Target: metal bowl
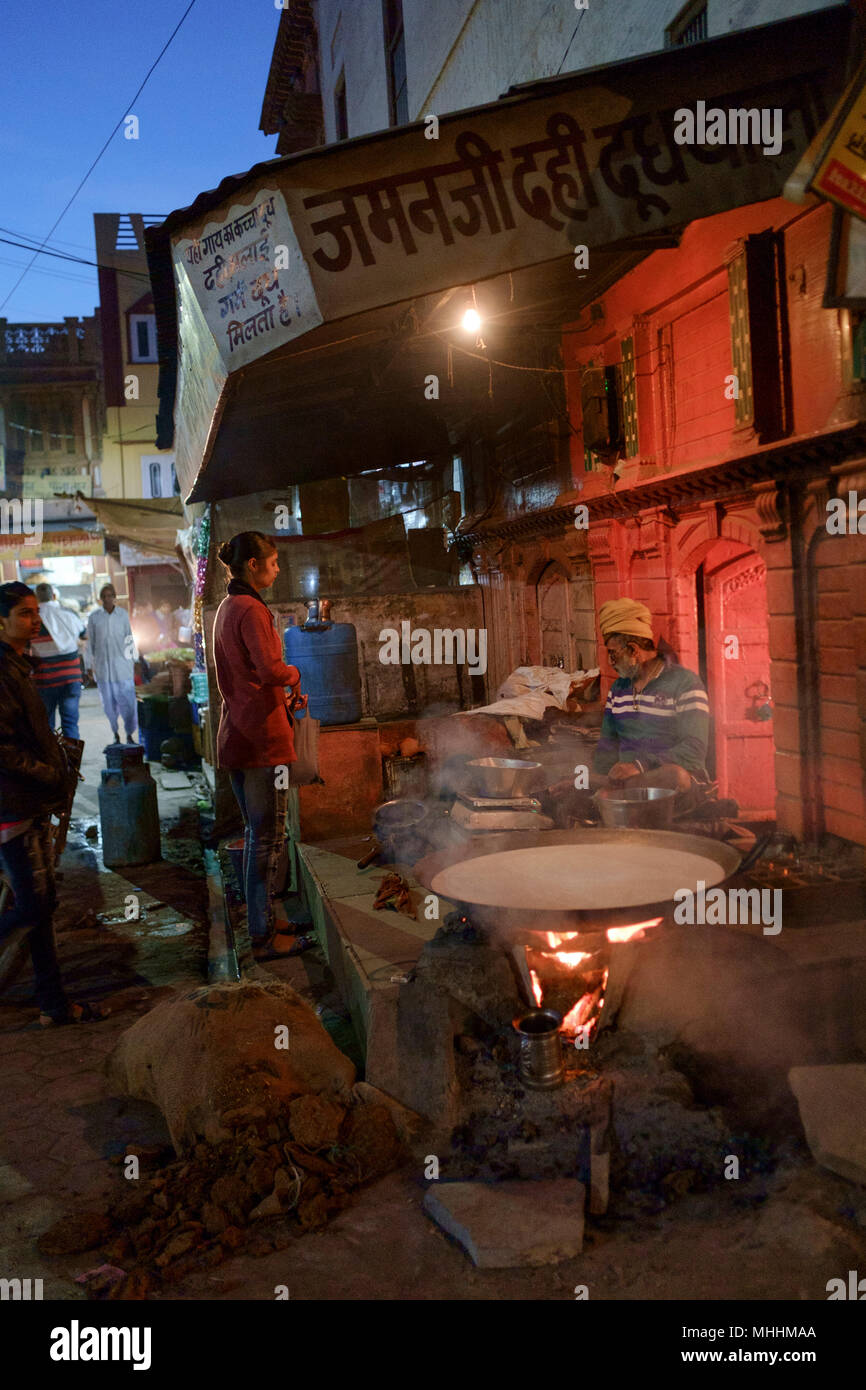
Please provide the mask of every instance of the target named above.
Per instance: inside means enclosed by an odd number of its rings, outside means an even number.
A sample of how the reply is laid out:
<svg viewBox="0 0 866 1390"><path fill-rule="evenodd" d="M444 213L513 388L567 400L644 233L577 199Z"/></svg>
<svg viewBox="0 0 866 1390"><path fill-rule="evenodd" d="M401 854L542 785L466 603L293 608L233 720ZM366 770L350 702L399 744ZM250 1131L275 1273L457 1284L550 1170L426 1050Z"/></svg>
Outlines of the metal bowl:
<svg viewBox="0 0 866 1390"><path fill-rule="evenodd" d="M374 813L374 825L379 837L409 832L426 818L427 808L423 802L406 799L394 799L378 806Z"/></svg>
<svg viewBox="0 0 866 1390"><path fill-rule="evenodd" d="M539 762L492 757L470 760L467 765L475 794L496 798L506 798L531 795L537 785L542 766Z"/></svg>
<svg viewBox="0 0 866 1390"><path fill-rule="evenodd" d="M604 825L612 828L663 829L672 824L676 790L663 788L609 788L597 791L595 798Z"/></svg>

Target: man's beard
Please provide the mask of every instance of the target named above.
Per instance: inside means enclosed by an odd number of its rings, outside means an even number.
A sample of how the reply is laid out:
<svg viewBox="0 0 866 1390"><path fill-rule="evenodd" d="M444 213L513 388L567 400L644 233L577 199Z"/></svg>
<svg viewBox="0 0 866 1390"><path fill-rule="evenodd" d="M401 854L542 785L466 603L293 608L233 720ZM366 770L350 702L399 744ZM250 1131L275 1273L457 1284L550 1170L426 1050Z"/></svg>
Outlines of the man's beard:
<svg viewBox="0 0 866 1390"><path fill-rule="evenodd" d="M634 680L639 676L641 667L639 662L631 662L624 658L614 665L618 675L623 678Z"/></svg>

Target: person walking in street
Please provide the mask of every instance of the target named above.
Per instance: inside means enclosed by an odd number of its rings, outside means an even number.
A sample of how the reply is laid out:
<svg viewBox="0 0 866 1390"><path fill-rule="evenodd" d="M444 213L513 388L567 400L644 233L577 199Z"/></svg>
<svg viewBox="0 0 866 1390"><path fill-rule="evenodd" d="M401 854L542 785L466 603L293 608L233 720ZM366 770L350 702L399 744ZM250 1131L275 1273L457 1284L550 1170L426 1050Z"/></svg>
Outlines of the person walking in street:
<svg viewBox="0 0 866 1390"><path fill-rule="evenodd" d="M35 587L41 621L40 633L31 644L31 653L38 661L34 677L37 690L45 706L50 727L54 729L58 708L62 733L69 738L79 739L79 704L82 686L78 640L84 636L84 627L80 616L60 606L50 584L40 583Z"/></svg>
<svg viewBox="0 0 866 1390"><path fill-rule="evenodd" d="M226 596L216 614L214 629L214 655L218 688L223 700L217 740L218 767L228 771L245 826L243 870L249 929L255 959L265 960L295 953L306 944L276 933L271 898L279 858L284 844L288 793L286 770L295 759L292 710L306 707L306 697L299 694L300 673L296 667L285 664L274 619L261 594L272 585L280 569L274 540L259 532L242 532L223 544L218 554L230 577Z"/></svg>
<svg viewBox="0 0 866 1390"><path fill-rule="evenodd" d="M106 583L99 592L101 608L95 609L88 618L86 664L93 672L100 694L104 710L112 729L115 744L120 743L119 718L123 718L127 744L136 744L137 710L134 677L134 662L138 655L128 613L116 605L116 591L112 585Z"/></svg>
<svg viewBox="0 0 866 1390"><path fill-rule="evenodd" d="M53 919L56 897L51 814L63 811L72 792L70 781L72 774L62 747L49 726L48 717L32 677L32 660L24 653L43 626L37 596L22 582L0 584L0 866L11 890L13 904L0 911L0 984L12 957L17 958L21 937L26 936L33 967L40 1026L44 1027L99 1018L105 1013L89 1005L70 1004L63 988L54 940Z"/></svg>

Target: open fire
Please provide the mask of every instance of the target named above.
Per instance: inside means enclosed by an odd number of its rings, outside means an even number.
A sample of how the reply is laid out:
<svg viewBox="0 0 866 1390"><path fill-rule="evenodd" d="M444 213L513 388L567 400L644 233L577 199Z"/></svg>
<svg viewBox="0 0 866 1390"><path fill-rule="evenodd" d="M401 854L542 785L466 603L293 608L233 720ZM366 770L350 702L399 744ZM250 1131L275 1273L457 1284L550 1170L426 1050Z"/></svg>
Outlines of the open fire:
<svg viewBox="0 0 866 1390"><path fill-rule="evenodd" d="M558 933L549 931L538 934L547 946L526 946L527 966L537 1007L552 1007L564 1014L560 1033L585 1048L598 1029L609 973L609 949L588 951L562 949L585 934L576 932ZM608 928L604 934L609 945L641 939L645 931L661 923L663 918L656 918L619 927ZM572 1000L577 989L579 993L575 1002L568 1007L568 995Z"/></svg>

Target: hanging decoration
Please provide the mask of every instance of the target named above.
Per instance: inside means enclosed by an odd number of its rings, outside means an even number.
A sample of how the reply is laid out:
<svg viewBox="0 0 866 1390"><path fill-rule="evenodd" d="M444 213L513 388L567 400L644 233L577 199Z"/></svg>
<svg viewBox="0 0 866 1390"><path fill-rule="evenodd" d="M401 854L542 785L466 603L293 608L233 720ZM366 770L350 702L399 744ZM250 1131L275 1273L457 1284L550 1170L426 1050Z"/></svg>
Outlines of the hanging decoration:
<svg viewBox="0 0 866 1390"><path fill-rule="evenodd" d="M199 521L194 544L194 552L197 558L193 605L193 619L194 667L195 671L205 671L203 612L203 598L205 590L211 531L211 514L209 505Z"/></svg>

